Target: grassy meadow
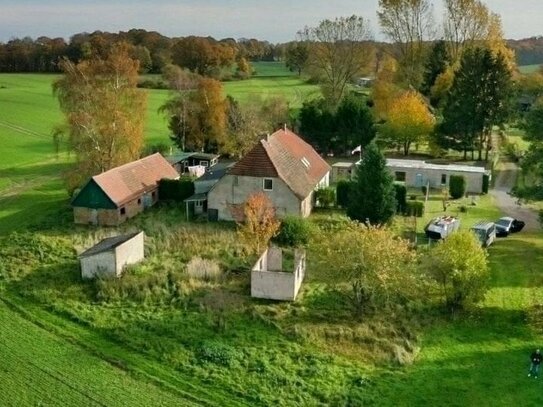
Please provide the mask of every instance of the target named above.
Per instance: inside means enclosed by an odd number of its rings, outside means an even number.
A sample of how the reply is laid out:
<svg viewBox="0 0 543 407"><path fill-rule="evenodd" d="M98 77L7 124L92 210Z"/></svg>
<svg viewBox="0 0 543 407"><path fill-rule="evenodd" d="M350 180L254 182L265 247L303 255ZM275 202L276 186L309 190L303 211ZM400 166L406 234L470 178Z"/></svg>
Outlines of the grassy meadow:
<svg viewBox="0 0 543 407"><path fill-rule="evenodd" d="M519 71L523 74L529 74L534 73L540 69L541 65L539 64L532 64L534 65L529 65L519 66Z"/></svg>

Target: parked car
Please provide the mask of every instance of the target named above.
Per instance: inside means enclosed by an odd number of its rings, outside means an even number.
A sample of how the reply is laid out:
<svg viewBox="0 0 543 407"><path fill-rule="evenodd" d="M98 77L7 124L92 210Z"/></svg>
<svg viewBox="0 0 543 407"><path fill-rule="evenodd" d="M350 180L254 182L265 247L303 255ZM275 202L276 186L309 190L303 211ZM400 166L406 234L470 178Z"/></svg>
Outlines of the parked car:
<svg viewBox="0 0 543 407"><path fill-rule="evenodd" d="M436 240L440 240L445 239L452 233L458 230L461 221L457 218L452 216L444 216L442 217L438 217L429 222L426 226L424 230L426 235L429 239Z"/></svg>
<svg viewBox="0 0 543 407"><path fill-rule="evenodd" d="M487 247L491 245L495 240L497 235L496 231L496 227L495 223L486 221L481 221L474 225L471 229L475 234L480 242L482 247Z"/></svg>
<svg viewBox="0 0 543 407"><path fill-rule="evenodd" d="M516 233L521 231L525 227L525 222L511 217L503 217L495 222L496 228L496 232L498 237L505 237L512 233Z"/></svg>

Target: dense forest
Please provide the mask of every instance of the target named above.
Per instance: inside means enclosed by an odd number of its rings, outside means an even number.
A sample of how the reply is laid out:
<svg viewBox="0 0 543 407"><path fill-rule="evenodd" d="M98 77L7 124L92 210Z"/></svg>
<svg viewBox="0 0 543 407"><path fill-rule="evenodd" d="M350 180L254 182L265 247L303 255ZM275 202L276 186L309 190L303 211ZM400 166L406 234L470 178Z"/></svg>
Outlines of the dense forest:
<svg viewBox="0 0 543 407"><path fill-rule="evenodd" d="M194 62L194 66L186 66L190 69L208 74L243 58L252 61L268 61L282 59L289 44L276 44L255 39L237 39L229 38L218 40L211 37L194 37L172 38L164 36L157 32L138 29L133 29L126 32L112 33L97 31L90 33L79 33L74 35L67 41L62 38L51 38L43 36L33 39L29 37L12 39L5 43L0 43L0 72L37 72L52 73L59 72L58 61L64 57L74 62L78 62L94 51L104 52L115 43L123 41L132 45L132 57L140 61L140 73L160 73L165 66L180 59ZM533 37L526 39L508 41L508 45L515 51L518 65L543 64L543 37Z"/></svg>

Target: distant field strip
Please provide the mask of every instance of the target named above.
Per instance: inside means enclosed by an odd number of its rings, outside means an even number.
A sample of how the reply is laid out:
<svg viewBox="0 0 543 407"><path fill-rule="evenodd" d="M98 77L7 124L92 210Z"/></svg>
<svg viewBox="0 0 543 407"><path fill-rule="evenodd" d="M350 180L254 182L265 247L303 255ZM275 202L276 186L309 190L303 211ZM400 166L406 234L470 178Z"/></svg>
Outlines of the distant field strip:
<svg viewBox="0 0 543 407"><path fill-rule="evenodd" d="M136 380L124 371L34 325L13 311L0 300L0 406L28 406L33 405L52 406L161 406L198 405L160 388L143 380Z"/></svg>

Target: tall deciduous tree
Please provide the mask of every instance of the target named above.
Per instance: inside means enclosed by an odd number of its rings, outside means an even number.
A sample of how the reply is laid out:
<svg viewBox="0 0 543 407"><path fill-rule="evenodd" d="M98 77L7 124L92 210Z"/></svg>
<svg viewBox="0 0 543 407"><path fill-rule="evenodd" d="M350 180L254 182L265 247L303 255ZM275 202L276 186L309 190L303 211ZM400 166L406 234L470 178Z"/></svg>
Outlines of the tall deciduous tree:
<svg viewBox="0 0 543 407"><path fill-rule="evenodd" d="M422 75L425 50L425 43L434 37L434 21L432 4L427 0L379 0L379 6L378 17L384 34L392 41L397 53L402 78L407 85L418 88L422 80Z"/></svg>
<svg viewBox="0 0 543 407"><path fill-rule="evenodd" d="M272 237L274 237L279 230L280 224L276 217L276 212L272 202L265 193L261 192L250 195L244 205L244 221L238 225L238 232L239 236L251 253L260 254Z"/></svg>
<svg viewBox="0 0 543 407"><path fill-rule="evenodd" d="M289 43L286 49L285 58L285 64L291 71L296 72L300 76L305 68L309 57L309 48L306 42L300 41Z"/></svg>
<svg viewBox="0 0 543 407"><path fill-rule="evenodd" d="M71 176L68 180L68 187L72 189L91 176L139 158L143 143L143 133L145 121L147 94L143 91L137 89L139 63L130 57L130 47L126 44L122 43L114 45L105 57L94 57L76 64L67 60L61 61L61 69L65 74L53 84L54 92L66 117L64 132L56 132L57 139L63 134L67 134L69 148L75 152L76 158L75 170L70 172Z"/></svg>
<svg viewBox="0 0 543 407"><path fill-rule="evenodd" d="M361 17L355 15L345 18L337 18L333 20L325 20L315 27L307 27L299 32L300 39L307 43L309 48L309 54L308 67L321 83L323 93L328 104L333 110L338 106L346 92L349 82L362 73L371 63L373 54L372 48L368 42L372 39L371 29L368 21Z"/></svg>
<svg viewBox="0 0 543 407"><path fill-rule="evenodd" d="M402 95L395 99L388 113L388 120L382 127L382 134L384 139L392 146L401 146L403 150L404 155L408 155L412 144L421 143L427 141L429 134L433 131L435 120L427 106L421 95L414 91L406 91Z"/></svg>
<svg viewBox="0 0 543 407"><path fill-rule="evenodd" d="M350 218L364 223L368 222L374 225L386 224L394 216L397 205L393 178L386 166L386 159L373 141L367 147L363 154L363 158L356 171L355 178L355 182L351 190L349 204L347 210L347 214Z"/></svg>

